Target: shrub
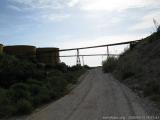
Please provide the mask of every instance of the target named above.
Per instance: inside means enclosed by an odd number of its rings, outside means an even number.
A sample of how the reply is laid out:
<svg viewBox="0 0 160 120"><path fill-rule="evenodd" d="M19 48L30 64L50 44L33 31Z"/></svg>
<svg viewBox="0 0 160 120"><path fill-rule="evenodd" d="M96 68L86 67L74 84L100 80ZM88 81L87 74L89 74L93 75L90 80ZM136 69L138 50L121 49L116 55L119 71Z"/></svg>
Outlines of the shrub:
<svg viewBox="0 0 160 120"><path fill-rule="evenodd" d="M157 102L160 107L160 71L159 67L160 65L160 61L159 63L160 56L159 51L160 53L160 40L159 42L160 36L160 32L156 32L154 33L148 37L143 39L140 42L136 43L136 46L133 45L133 48L128 49L123 53L119 56L115 71L113 72L115 77L119 80L123 81L126 84L135 91L139 93L139 95L143 95L142 94L146 97L150 98L152 100ZM109 68L107 62L108 61L105 61L103 67L104 71L105 69L104 65L108 66L105 68ZM111 69L107 70L108 71Z"/></svg>
<svg viewBox="0 0 160 120"><path fill-rule="evenodd" d="M20 100L19 100L16 106L17 108L17 109L16 113L21 115L22 114L27 114L31 113L33 109L32 104L28 101L24 99Z"/></svg>
<svg viewBox="0 0 160 120"><path fill-rule="evenodd" d="M68 84L67 80L60 76L55 76L48 78L48 86L50 90L50 93L52 97L57 98L61 96L65 93L66 89L66 88Z"/></svg>
<svg viewBox="0 0 160 120"><path fill-rule="evenodd" d="M34 108L52 99L56 99L63 96L67 92L67 87L69 83L73 84L77 82L77 79L84 71L83 67L79 66L75 66L70 68L66 65L63 63L61 63L57 65L51 65L43 66L36 64L36 61L32 62L28 60L20 59L17 58L12 56L6 55L0 55L0 117L4 117L14 115L18 115L27 114L31 112Z"/></svg>
<svg viewBox="0 0 160 120"><path fill-rule="evenodd" d="M159 102L160 100L160 95L153 95L149 98L152 100L156 102Z"/></svg>
<svg viewBox="0 0 160 120"><path fill-rule="evenodd" d="M6 117L8 117L15 114L16 112L16 106L15 106L11 104L4 104L6 105L1 105L0 110L0 118L8 116Z"/></svg>
<svg viewBox="0 0 160 120"><path fill-rule="evenodd" d="M20 82L24 82L29 78L37 78L41 79L45 77L43 71L38 69L36 65L26 60L20 60L12 56L6 55L1 55L0 58L0 69L1 67L0 76L0 86L6 88L8 88L15 83Z"/></svg>
<svg viewBox="0 0 160 120"><path fill-rule="evenodd" d="M63 72L67 72L68 68L68 66L64 63L62 63L64 62L60 63L56 65L55 66L54 68L58 70Z"/></svg>
<svg viewBox="0 0 160 120"><path fill-rule="evenodd" d="M31 95L33 105L36 106L40 105L41 103L46 102L50 99L49 92L48 88L44 87L45 86L41 86L34 84L30 85L30 86L29 90Z"/></svg>
<svg viewBox="0 0 160 120"><path fill-rule="evenodd" d="M88 65L84 65L83 68L87 69L91 69L90 68Z"/></svg>
<svg viewBox="0 0 160 120"><path fill-rule="evenodd" d="M4 100L5 102L6 96L6 90L1 88L0 89L0 106L3 105Z"/></svg>
<svg viewBox="0 0 160 120"><path fill-rule="evenodd" d="M143 91L144 91L144 95L147 96L149 96L155 94L160 94L160 86L158 82L156 81L148 81L150 82L146 83Z"/></svg>
<svg viewBox="0 0 160 120"><path fill-rule="evenodd" d="M42 86L43 85L43 81L38 80L34 79L30 78L32 79L29 79L25 82L29 85L32 85L33 84Z"/></svg>
<svg viewBox="0 0 160 120"><path fill-rule="evenodd" d="M47 77L58 76L64 76L64 72L63 74L61 71L53 69L54 70L49 71L47 75Z"/></svg>
<svg viewBox="0 0 160 120"><path fill-rule="evenodd" d="M132 52L129 50L127 50L124 54L119 57L118 60L117 64L116 69L114 72L114 74L118 79L123 80L128 79L126 78L134 77L136 75L142 74L143 69L142 65L143 65L140 60L141 59L139 55L138 51L134 50L136 51Z"/></svg>
<svg viewBox="0 0 160 120"><path fill-rule="evenodd" d="M133 64L127 61L125 62L126 61L122 62L118 62L117 68L115 72L116 76L118 76L119 79L124 80L134 75L135 74L134 71L135 73L134 69L136 68L132 68L134 67L130 64Z"/></svg>
<svg viewBox="0 0 160 120"><path fill-rule="evenodd" d="M65 80L66 79L68 83L74 84L78 82L77 81L76 77L73 73L69 72L71 73L67 73L65 76Z"/></svg>
<svg viewBox="0 0 160 120"><path fill-rule="evenodd" d="M14 101L15 102L17 102L21 99L29 99L30 97L30 93L29 93L27 84L21 83L17 83L13 85L12 85L10 89L9 88L9 93L10 99Z"/></svg>
<svg viewBox="0 0 160 120"><path fill-rule="evenodd" d="M61 62L63 63L59 63L55 65L53 64L49 64L45 65L45 69L47 70L51 70L55 69L62 72L67 72L68 68L68 67L65 63Z"/></svg>
<svg viewBox="0 0 160 120"><path fill-rule="evenodd" d="M9 116L15 113L16 111L16 107L15 107L9 103L11 103L11 101L8 97L7 94L8 90L7 90L0 88L0 118L5 116Z"/></svg>
<svg viewBox="0 0 160 120"><path fill-rule="evenodd" d="M69 68L70 71L75 71L83 69L83 67L79 65L75 65Z"/></svg>
<svg viewBox="0 0 160 120"><path fill-rule="evenodd" d="M113 57L108 57L110 58L106 58L108 59L102 63L103 65L102 69L103 69L104 72L108 73L109 72L113 72L115 70L117 63L117 58Z"/></svg>
<svg viewBox="0 0 160 120"><path fill-rule="evenodd" d="M10 73L11 69L13 69L15 64L18 62L18 59L14 58L16 57L5 55L0 55L0 69L1 67L0 74L0 86L5 87L7 87L15 81L11 80L13 78L11 74Z"/></svg>

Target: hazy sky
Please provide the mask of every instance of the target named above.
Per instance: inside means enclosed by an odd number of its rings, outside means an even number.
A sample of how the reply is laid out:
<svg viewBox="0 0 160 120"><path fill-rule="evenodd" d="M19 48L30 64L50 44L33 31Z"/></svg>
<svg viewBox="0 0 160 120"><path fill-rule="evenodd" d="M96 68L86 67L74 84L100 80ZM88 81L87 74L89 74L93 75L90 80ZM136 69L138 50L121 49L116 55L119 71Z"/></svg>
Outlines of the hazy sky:
<svg viewBox="0 0 160 120"><path fill-rule="evenodd" d="M0 43L7 45L23 44L34 45L40 47L59 47L60 49L65 48L80 47L85 46L98 45L117 42L139 39L146 36L150 34L154 31L153 18L160 22L160 0L0 0ZM101 57L87 57L84 61L90 65L97 65L101 64ZM106 49L107 48L94 50L81 51L82 54L91 53L105 53ZM67 58L61 60L64 61L68 64L75 64L75 58ZM111 49L111 51L116 52L123 48L119 46L119 49ZM74 51L70 54L75 54L75 51ZM70 53L63 53L68 54Z"/></svg>

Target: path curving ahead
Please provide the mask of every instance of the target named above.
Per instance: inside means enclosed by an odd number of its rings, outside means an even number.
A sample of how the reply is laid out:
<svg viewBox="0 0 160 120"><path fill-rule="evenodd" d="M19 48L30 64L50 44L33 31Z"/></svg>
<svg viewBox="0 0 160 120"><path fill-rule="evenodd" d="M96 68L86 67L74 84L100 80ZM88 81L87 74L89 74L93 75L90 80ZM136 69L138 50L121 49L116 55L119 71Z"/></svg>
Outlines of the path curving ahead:
<svg viewBox="0 0 160 120"><path fill-rule="evenodd" d="M110 74L103 74L100 68L96 69L94 69L89 71L85 76L80 84L70 93L59 100L51 104L45 108L38 112L34 113L27 118L26 120L114 120L114 119L118 120L122 120L121 117L126 117L126 118L126 120L130 118L127 118L127 117L136 116L145 116L146 114L145 110L144 110L139 101L139 98L129 89L123 85L113 78ZM116 117L113 119L111 119L111 117Z"/></svg>

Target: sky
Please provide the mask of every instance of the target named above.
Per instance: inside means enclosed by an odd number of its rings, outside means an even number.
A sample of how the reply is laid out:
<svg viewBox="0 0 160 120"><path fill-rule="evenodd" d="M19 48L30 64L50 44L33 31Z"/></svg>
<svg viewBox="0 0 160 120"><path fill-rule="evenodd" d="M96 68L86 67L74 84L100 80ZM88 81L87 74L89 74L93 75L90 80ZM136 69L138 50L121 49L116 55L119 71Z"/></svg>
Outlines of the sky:
<svg viewBox="0 0 160 120"><path fill-rule="evenodd" d="M57 47L61 49L80 47L120 42L125 41L136 40L144 38L154 32L155 28L153 22L153 18L160 22L160 0L0 0L0 43L7 45L33 45L39 47ZM99 56L101 57L85 57L85 64L93 66L101 65L102 60L107 58ZM100 48L96 49L82 50L81 49L80 54L87 54L98 53L96 54L106 53L106 48ZM117 46L115 47L109 48L111 53L120 53L129 46ZM76 58L61 58L61 62L62 61L69 65L74 65L76 62ZM59 54L63 55L76 54L76 51L69 52L65 52Z"/></svg>

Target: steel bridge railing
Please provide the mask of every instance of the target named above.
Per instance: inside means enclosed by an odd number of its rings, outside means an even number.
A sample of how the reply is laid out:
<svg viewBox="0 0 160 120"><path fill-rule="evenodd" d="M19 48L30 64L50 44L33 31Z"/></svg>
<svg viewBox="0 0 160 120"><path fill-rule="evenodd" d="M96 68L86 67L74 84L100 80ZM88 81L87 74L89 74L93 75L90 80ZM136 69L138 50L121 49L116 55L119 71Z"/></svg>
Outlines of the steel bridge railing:
<svg viewBox="0 0 160 120"><path fill-rule="evenodd" d="M68 49L60 49L59 52L70 51L76 50L77 52L77 54L75 55L70 55L58 56L61 57L76 57L77 59L76 58L77 65L81 65L80 57L82 57L83 62L84 64L84 57L87 56L103 56L101 57L106 56L108 57L113 56L120 56L116 54L110 54L109 51L109 46L114 46L121 45L130 44L130 48L133 44L134 45L138 42L142 40L135 40L133 41L122 42L118 43L108 44L95 46L85 47L74 48ZM106 49L107 54L96 54L82 55L79 54L79 50L86 49L96 48L100 48L101 47L107 47L107 51Z"/></svg>

